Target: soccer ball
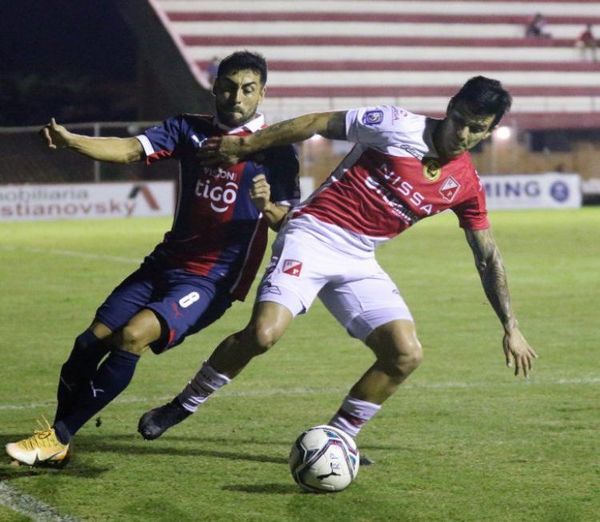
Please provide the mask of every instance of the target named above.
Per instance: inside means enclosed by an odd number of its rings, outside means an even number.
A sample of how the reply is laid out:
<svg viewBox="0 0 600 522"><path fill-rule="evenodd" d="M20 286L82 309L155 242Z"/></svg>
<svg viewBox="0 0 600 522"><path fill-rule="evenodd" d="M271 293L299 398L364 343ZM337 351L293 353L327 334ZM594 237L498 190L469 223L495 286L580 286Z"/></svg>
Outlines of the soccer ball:
<svg viewBox="0 0 600 522"><path fill-rule="evenodd" d="M353 439L347 434L341 430L327 425L319 425L304 431L297 439L292 446L289 458L290 470L295 481L304 489L311 492L336 492L345 489L355 478L359 469L359 452Z"/></svg>

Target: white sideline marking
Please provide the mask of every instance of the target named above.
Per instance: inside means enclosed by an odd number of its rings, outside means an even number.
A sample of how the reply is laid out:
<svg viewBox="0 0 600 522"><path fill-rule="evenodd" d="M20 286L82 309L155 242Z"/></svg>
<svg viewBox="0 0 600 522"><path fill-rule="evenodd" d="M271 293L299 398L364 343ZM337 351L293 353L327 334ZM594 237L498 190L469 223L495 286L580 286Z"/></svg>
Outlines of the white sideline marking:
<svg viewBox="0 0 600 522"><path fill-rule="evenodd" d="M56 509L36 499L36 498L21 492L4 482L0 482L0 504L14 511L24 515L36 522L77 522L78 519L67 515L60 515Z"/></svg>
<svg viewBox="0 0 600 522"><path fill-rule="evenodd" d="M295 388L257 390L221 390L215 397L256 397L339 394L348 390L344 387L334 388L310 388L299 387ZM456 388L475 389L480 389L513 386L513 382L498 383L492 384L488 382L483 383L469 382L439 382L441 383L404 384L401 389L452 389ZM600 375L580 378L564 378L553 380L535 380L521 381L526 385L593 385L600 384ZM150 403L158 403L172 399L174 395L160 396L128 397L118 398L112 403L119 404ZM47 407L56 405L54 400L17 404L0 404L0 410L23 410Z"/></svg>
<svg viewBox="0 0 600 522"><path fill-rule="evenodd" d="M118 256L113 256L104 254L88 253L84 252L59 249L50 249L30 247L18 247L5 245L1 245L0 250L16 252L19 251L30 253L40 253L61 256L81 258L96 260L112 261L114 262L131 264L132 263L140 263L143 257L137 258L130 258Z"/></svg>

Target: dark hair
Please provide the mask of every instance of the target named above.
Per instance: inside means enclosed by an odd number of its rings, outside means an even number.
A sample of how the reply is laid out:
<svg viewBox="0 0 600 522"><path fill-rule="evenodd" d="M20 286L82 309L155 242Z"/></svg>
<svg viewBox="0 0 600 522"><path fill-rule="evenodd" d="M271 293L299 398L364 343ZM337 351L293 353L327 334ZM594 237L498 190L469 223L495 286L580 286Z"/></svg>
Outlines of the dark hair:
<svg viewBox="0 0 600 522"><path fill-rule="evenodd" d="M509 92L504 89L499 81L481 76L477 76L468 80L459 91L459 92L452 97L449 103L449 109L460 101L464 102L473 113L477 115L490 115L494 113L495 117L490 128L494 128L510 108L512 103L512 97Z"/></svg>
<svg viewBox="0 0 600 522"><path fill-rule="evenodd" d="M265 58L262 55L245 50L235 52L223 59L219 64L217 74L217 79L223 75L240 70L249 69L260 74L260 81L263 86L266 84L267 78L267 66Z"/></svg>

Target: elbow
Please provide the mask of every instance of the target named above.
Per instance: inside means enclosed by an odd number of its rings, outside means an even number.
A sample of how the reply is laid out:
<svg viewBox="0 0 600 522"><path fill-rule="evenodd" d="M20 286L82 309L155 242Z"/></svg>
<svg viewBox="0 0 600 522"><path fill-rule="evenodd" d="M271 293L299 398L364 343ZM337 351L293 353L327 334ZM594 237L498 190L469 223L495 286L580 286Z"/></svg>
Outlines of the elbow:
<svg viewBox="0 0 600 522"><path fill-rule="evenodd" d="M125 164L129 164L134 163L140 160L141 159L139 154L135 153L136 154L130 153L125 155L124 155L121 161L121 163Z"/></svg>
<svg viewBox="0 0 600 522"><path fill-rule="evenodd" d="M130 164L141 160L144 156L144 152L141 144L137 138L127 138L123 140L123 145L121 152L121 157L119 158L119 162L125 164Z"/></svg>

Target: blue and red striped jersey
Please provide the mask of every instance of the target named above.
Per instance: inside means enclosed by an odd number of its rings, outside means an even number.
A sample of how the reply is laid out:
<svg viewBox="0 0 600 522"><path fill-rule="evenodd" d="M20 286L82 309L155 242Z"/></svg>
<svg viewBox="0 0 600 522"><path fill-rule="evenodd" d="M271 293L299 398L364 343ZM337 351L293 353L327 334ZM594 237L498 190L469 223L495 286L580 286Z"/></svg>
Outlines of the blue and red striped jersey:
<svg viewBox="0 0 600 522"><path fill-rule="evenodd" d="M267 243L268 224L251 201L249 193L252 180L257 174L264 174L271 187L271 202L293 206L299 201L298 161L293 147L289 146L268 149L243 162L224 168L202 167L196 157L196 151L207 137L228 134L245 135L264 127L264 119L261 114L240 128L229 129L220 124L214 116L206 115L183 114L169 119L137 136L145 151L147 164L170 158L177 159L180 164L175 215L171 230L165 234L163 241L156 248L150 256L163 259L168 266L182 268L192 273L205 276L216 282L227 286L234 299L243 300L248 292L262 259Z"/></svg>

